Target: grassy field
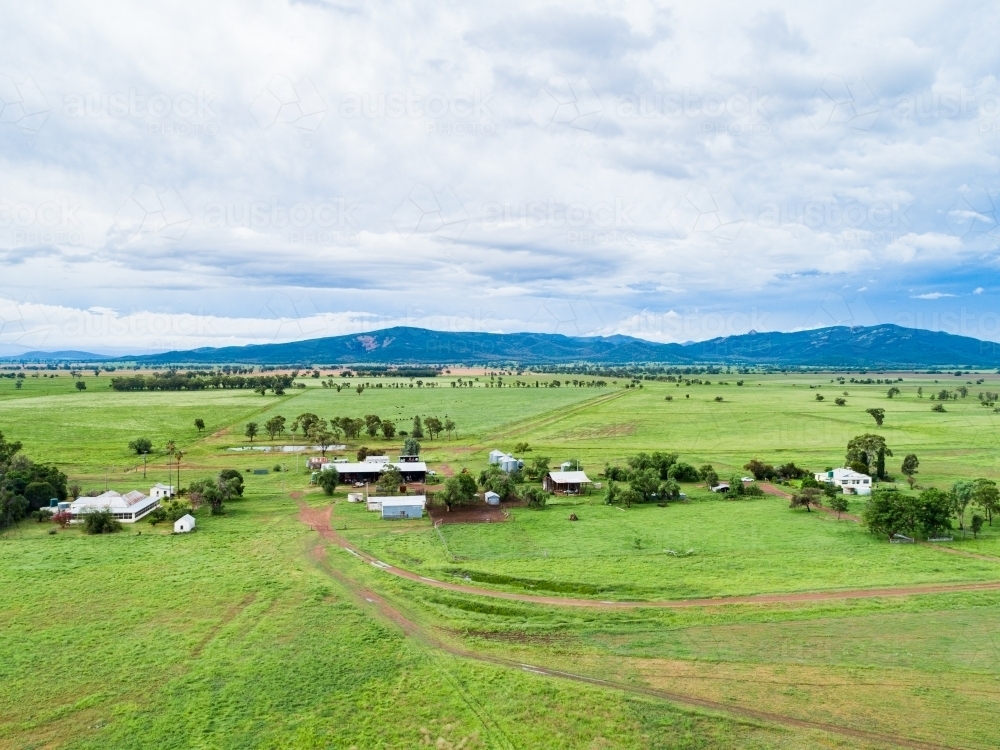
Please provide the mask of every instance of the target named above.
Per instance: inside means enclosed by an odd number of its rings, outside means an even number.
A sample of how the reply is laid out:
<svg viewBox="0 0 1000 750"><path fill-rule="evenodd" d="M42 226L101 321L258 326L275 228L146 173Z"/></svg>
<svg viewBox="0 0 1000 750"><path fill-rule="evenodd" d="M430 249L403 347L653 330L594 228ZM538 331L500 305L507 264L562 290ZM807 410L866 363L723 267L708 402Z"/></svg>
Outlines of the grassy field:
<svg viewBox="0 0 1000 750"><path fill-rule="evenodd" d="M902 374L901 394L889 401L885 387L831 384L829 375L721 376L729 385L644 383L642 388L450 388L371 388L362 393L309 387L279 398L241 392L113 393L104 374L78 393L71 378L28 378L21 390L0 378L0 430L35 459L54 462L86 488L142 489L167 478L166 440L184 450L183 485L228 467L258 470L282 462L291 471L247 476L247 496L216 518L199 511L197 532L181 537L144 522L112 536L88 537L75 528L49 535L49 526L27 521L0 538L0 748L263 747L730 748L893 747L892 736L949 747L994 748L1000 736L991 713L998 692L1000 592L985 592L810 603L618 610L553 607L447 592L390 576L336 548L317 557L318 536L299 520L299 502L325 506L294 457L227 450L245 444L243 424L310 411L328 418L376 413L406 430L415 414L448 416L460 425L454 439L422 440L427 461L443 473L484 468L487 451L525 441L554 462L579 457L591 475L639 450L672 450L694 465L711 461L723 476L753 457L820 469L841 464L849 437L876 429L866 407L886 408L883 434L894 451L890 472L908 451L920 455L920 485L946 487L957 478L999 477L996 414L975 401L978 390L1000 390L996 374L935 414L929 393L965 383L966 378ZM919 545L888 545L849 520L789 509L779 497L730 502L688 485L689 503L621 509L601 504L599 495L555 502L542 511L515 508L508 523L434 526L428 521L385 523L337 494L331 523L357 546L385 561L442 580L464 580L489 588L548 595L640 600L1000 580L1000 529L946 545L963 555ZM609 680L621 687L579 684L476 658L507 659ZM642 686L733 708L719 713L628 691ZM793 720L824 722L881 736L870 740L796 726ZM146 478L126 443L141 435L154 441ZM768 711L786 719L752 720L738 710ZM367 438L351 443L394 448L400 443ZM365 598L366 589L386 598L385 608ZM414 626L401 629L391 610L410 618ZM846 389L847 407L832 404Z"/></svg>

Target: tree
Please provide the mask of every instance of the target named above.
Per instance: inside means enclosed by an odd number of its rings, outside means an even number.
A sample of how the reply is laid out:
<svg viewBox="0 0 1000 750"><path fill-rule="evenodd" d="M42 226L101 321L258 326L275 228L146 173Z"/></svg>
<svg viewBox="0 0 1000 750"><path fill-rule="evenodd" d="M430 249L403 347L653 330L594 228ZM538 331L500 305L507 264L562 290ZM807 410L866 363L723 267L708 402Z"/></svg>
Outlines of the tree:
<svg viewBox="0 0 1000 750"><path fill-rule="evenodd" d="M973 501L975 490L975 484L967 480L961 480L953 484L951 495L953 511L958 518L960 530L965 531L964 520L966 508Z"/></svg>
<svg viewBox="0 0 1000 750"><path fill-rule="evenodd" d="M447 435L450 440L453 433L456 428L456 423L452 420L446 417L444 424L444 428ZM523 452L527 452L531 448L525 448Z"/></svg>
<svg viewBox="0 0 1000 750"><path fill-rule="evenodd" d="M540 479L549 472L549 466L550 458L543 456L535 456L525 471L529 479L536 480Z"/></svg>
<svg viewBox="0 0 1000 750"><path fill-rule="evenodd" d="M28 484L24 489L23 494L28 503L28 510L32 511L49 506L50 499L56 498L57 491L50 483L42 481L35 481Z"/></svg>
<svg viewBox="0 0 1000 750"><path fill-rule="evenodd" d="M836 397L835 400L835 404L838 406L845 406L847 402L845 398L840 397Z"/></svg>
<svg viewBox="0 0 1000 750"><path fill-rule="evenodd" d="M815 400L818 401L822 401L824 400L824 396L820 393L816 393L815 396Z"/></svg>
<svg viewBox="0 0 1000 750"><path fill-rule="evenodd" d="M52 517L52 521L64 529L69 525L72 520L72 514L67 510L55 512Z"/></svg>
<svg viewBox="0 0 1000 750"><path fill-rule="evenodd" d="M978 506L986 512L990 525L992 525L992 517L996 511L1000 508L1000 492L997 487L997 483L991 480L985 479L976 479L974 485L973 497L972 502Z"/></svg>
<svg viewBox="0 0 1000 750"><path fill-rule="evenodd" d="M82 391L86 390L87 386L85 382L81 380L76 382L75 386L78 391Z"/></svg>
<svg viewBox="0 0 1000 750"><path fill-rule="evenodd" d="M254 438L258 433L259 427L258 423L254 422L250 422L246 424L245 431L245 436L249 438L250 442L252 443Z"/></svg>
<svg viewBox="0 0 1000 750"><path fill-rule="evenodd" d="M710 488L716 486L719 482L719 478L717 473L711 464L706 464L699 468L699 476L706 484Z"/></svg>
<svg viewBox="0 0 1000 750"><path fill-rule="evenodd" d="M423 438L424 436L422 423L419 415L414 417L413 423L413 427L411 431L412 438Z"/></svg>
<svg viewBox="0 0 1000 750"><path fill-rule="evenodd" d="M421 448L420 443L413 437L408 437L404 439L403 451L403 455L410 456L418 456Z"/></svg>
<svg viewBox="0 0 1000 750"><path fill-rule="evenodd" d="M194 424L199 433L200 434L205 428L205 424L204 419L198 418L194 420Z"/></svg>
<svg viewBox="0 0 1000 750"><path fill-rule="evenodd" d="M931 411L936 412L946 412L946 410L943 404L938 403L931 407Z"/></svg>
<svg viewBox="0 0 1000 750"><path fill-rule="evenodd" d="M138 438L130 442L128 446L130 450L134 451L136 455L144 455L149 453L152 451L153 445L151 441L147 438Z"/></svg>
<svg viewBox="0 0 1000 750"><path fill-rule="evenodd" d="M540 487L533 486L528 488L524 491L524 499L528 508L540 509L545 507L551 495Z"/></svg>
<svg viewBox="0 0 1000 750"><path fill-rule="evenodd" d="M877 455L876 466L876 478L879 480L885 480L885 448L880 448Z"/></svg>
<svg viewBox="0 0 1000 750"><path fill-rule="evenodd" d="M286 419L282 416L274 416L267 421L264 426L265 430L272 440L281 435L285 430Z"/></svg>
<svg viewBox="0 0 1000 750"><path fill-rule="evenodd" d="M463 472L447 479L443 490L438 496L445 504L450 512L452 505L462 505L472 502L476 497L476 482L471 475L464 471Z"/></svg>
<svg viewBox="0 0 1000 750"><path fill-rule="evenodd" d="M116 519L110 510L106 509L102 510L94 510L85 514L84 519L84 532L91 535L96 534L113 533L121 530L122 526L120 522Z"/></svg>
<svg viewBox="0 0 1000 750"><path fill-rule="evenodd" d="M399 487L404 484L402 474L394 467L390 467L389 469L381 473L376 484L377 491L381 494L386 495L394 495L399 491Z"/></svg>
<svg viewBox="0 0 1000 750"><path fill-rule="evenodd" d="M915 500L891 488L881 487L872 492L867 501L861 518L873 534L886 536L890 541L895 534L912 530L917 522Z"/></svg>
<svg viewBox="0 0 1000 750"><path fill-rule="evenodd" d="M865 468L863 473L872 474L872 467L876 464L878 455L880 450L884 451L884 455L891 457L894 453L887 447L884 437L876 434L867 433L855 437L850 440L847 447L846 460L847 465L859 463L864 464Z"/></svg>
<svg viewBox="0 0 1000 750"><path fill-rule="evenodd" d="M953 506L952 500L946 492L933 488L922 491L918 499L916 509L918 523L926 537L934 537L952 528L950 518Z"/></svg>
<svg viewBox="0 0 1000 750"><path fill-rule="evenodd" d="M425 422L428 434L431 439L435 439L443 430L444 426L441 420L436 417L428 417Z"/></svg>
<svg viewBox="0 0 1000 750"><path fill-rule="evenodd" d="M517 494L515 480L509 473L502 471L498 465L493 464L479 474L479 485L486 491L491 491L496 493L504 500L511 500L516 499Z"/></svg>
<svg viewBox="0 0 1000 750"><path fill-rule="evenodd" d="M984 520L982 516L978 514L973 514L971 521L971 528L974 534L974 538L978 538L978 534L982 529Z"/></svg>
<svg viewBox="0 0 1000 750"><path fill-rule="evenodd" d="M761 462L758 459L753 459L742 467L750 472L757 481L773 479L776 475L775 469L772 465Z"/></svg>
<svg viewBox="0 0 1000 750"><path fill-rule="evenodd" d="M842 491L827 499L827 504L833 511L837 512L837 517L839 521L843 512L846 512L849 508L849 502L847 497Z"/></svg>
<svg viewBox="0 0 1000 750"><path fill-rule="evenodd" d="M395 436L396 430L394 423L388 420L383 420L380 424L380 429L385 439L390 440Z"/></svg>
<svg viewBox="0 0 1000 750"><path fill-rule="evenodd" d="M912 488L914 480L913 477L918 473L919 461L918 457L912 453L905 456L901 465L901 471L908 479Z"/></svg>
<svg viewBox="0 0 1000 750"><path fill-rule="evenodd" d="M335 436L329 431L325 429L322 429L311 436L314 439L321 450L321 455L325 456L325 453L335 441Z"/></svg>
<svg viewBox="0 0 1000 750"><path fill-rule="evenodd" d="M680 482L693 482L698 481L699 477L698 471L693 465L683 462L678 462L670 467L668 474L668 478Z"/></svg>
<svg viewBox="0 0 1000 750"><path fill-rule="evenodd" d="M887 396L891 400L895 395L899 395L901 392L899 388L894 386L888 389Z"/></svg>
<svg viewBox="0 0 1000 750"><path fill-rule="evenodd" d="M378 433L381 423L381 418L373 414L369 414L364 417L365 428L368 436L374 438Z"/></svg>
<svg viewBox="0 0 1000 750"><path fill-rule="evenodd" d="M790 501L790 508L805 507L807 512L811 512L811 506L818 506L821 504L819 499L822 494L819 489L810 487L801 490L800 492L793 495Z"/></svg>
<svg viewBox="0 0 1000 750"><path fill-rule="evenodd" d="M881 408L870 408L866 409L866 413L870 414L874 419L878 427L881 427L883 423L885 415L885 410Z"/></svg>
<svg viewBox="0 0 1000 750"><path fill-rule="evenodd" d="M313 413L306 412L299 415L294 419L289 429L293 434L300 429L301 429L304 438L308 438L313 431L317 429L320 422L323 421L319 416Z"/></svg>
<svg viewBox="0 0 1000 750"><path fill-rule="evenodd" d="M232 495L242 497L244 490L244 481L243 476L237 469L225 469L220 472L218 476L222 482L229 483L232 488Z"/></svg>
<svg viewBox="0 0 1000 750"><path fill-rule="evenodd" d="M514 447L514 452L516 453L523 454L531 451L530 445L526 442L517 442Z"/></svg>
<svg viewBox="0 0 1000 750"><path fill-rule="evenodd" d="M327 496L332 496L339 482L339 472L331 464L327 464L327 466L320 472L318 480L319 485Z"/></svg>

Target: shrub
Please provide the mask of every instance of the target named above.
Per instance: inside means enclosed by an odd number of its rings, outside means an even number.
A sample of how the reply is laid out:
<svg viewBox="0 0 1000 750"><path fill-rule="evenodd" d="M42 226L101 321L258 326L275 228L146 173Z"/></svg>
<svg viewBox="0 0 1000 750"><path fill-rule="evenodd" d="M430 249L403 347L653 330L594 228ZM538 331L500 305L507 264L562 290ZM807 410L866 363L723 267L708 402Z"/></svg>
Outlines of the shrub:
<svg viewBox="0 0 1000 750"><path fill-rule="evenodd" d="M339 473L336 468L328 468L321 471L318 479L318 483L327 496L332 496L339 482Z"/></svg>
<svg viewBox="0 0 1000 750"><path fill-rule="evenodd" d="M120 531L122 527L121 523L115 518L110 510L96 510L85 514L84 519L84 529L87 534L97 534L112 533Z"/></svg>
<svg viewBox="0 0 1000 750"><path fill-rule="evenodd" d="M538 487L530 487L524 491L523 496L528 507L537 509L544 508L551 494Z"/></svg>
<svg viewBox="0 0 1000 750"><path fill-rule="evenodd" d="M681 482L694 482L699 480L698 470L690 464L683 462L678 462L671 466L668 472L668 478Z"/></svg>

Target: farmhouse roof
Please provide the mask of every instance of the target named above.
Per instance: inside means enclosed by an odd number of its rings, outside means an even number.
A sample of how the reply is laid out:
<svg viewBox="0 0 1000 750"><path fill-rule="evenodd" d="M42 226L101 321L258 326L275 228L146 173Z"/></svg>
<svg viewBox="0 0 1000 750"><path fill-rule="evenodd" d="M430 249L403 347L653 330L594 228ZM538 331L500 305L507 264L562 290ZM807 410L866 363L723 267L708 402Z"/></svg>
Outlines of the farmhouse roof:
<svg viewBox="0 0 1000 750"><path fill-rule="evenodd" d="M552 471L548 474L554 483L558 484L579 484L592 482L583 471Z"/></svg>

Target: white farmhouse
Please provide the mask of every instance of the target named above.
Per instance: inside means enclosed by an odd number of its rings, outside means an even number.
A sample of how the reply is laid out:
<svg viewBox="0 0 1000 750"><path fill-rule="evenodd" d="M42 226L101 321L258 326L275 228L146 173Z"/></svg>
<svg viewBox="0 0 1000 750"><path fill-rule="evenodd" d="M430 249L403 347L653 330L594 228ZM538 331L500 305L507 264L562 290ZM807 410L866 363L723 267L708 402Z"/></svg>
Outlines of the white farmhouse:
<svg viewBox="0 0 1000 750"><path fill-rule="evenodd" d="M174 522L174 533L187 533L192 531L196 525L196 521L194 517L189 514L186 514Z"/></svg>
<svg viewBox="0 0 1000 750"><path fill-rule="evenodd" d="M870 495L872 487L871 477L847 468L838 468L825 472L818 472L813 475L816 481L834 485L842 488L843 494Z"/></svg>
<svg viewBox="0 0 1000 750"><path fill-rule="evenodd" d="M159 505L159 500L145 495L138 491L134 490L123 495L115 491L109 490L95 497L79 497L71 503L69 508L73 521L81 521L88 512L107 510L111 512L114 518L124 523L133 523L144 517Z"/></svg>
<svg viewBox="0 0 1000 750"><path fill-rule="evenodd" d="M175 495L175 488L170 485L165 485L161 483L158 483L150 489L150 497L155 500L168 499Z"/></svg>

